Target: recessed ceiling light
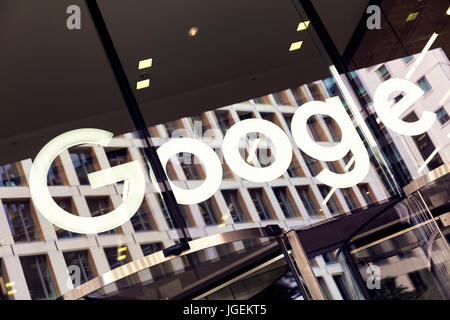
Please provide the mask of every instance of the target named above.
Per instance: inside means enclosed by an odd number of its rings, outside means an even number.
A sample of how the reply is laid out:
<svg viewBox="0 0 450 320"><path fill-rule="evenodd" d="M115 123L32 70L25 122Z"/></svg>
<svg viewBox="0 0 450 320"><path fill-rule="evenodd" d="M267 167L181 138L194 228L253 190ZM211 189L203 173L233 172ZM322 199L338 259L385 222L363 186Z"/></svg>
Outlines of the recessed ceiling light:
<svg viewBox="0 0 450 320"><path fill-rule="evenodd" d="M191 28L190 28L188 32L189 36L194 37L196 36L199 30L199 28L197 27L193 27Z"/></svg>
<svg viewBox="0 0 450 320"><path fill-rule="evenodd" d="M447 15L450 15L450 5L446 12Z"/></svg>
<svg viewBox="0 0 450 320"><path fill-rule="evenodd" d="M299 42L295 42L291 44L289 51L292 51L300 49L302 45L303 41L297 41Z"/></svg>
<svg viewBox="0 0 450 320"><path fill-rule="evenodd" d="M301 31L307 29L310 23L309 19L308 21L304 21L300 22L297 28L297 31Z"/></svg>
<svg viewBox="0 0 450 320"><path fill-rule="evenodd" d="M143 89L144 88L149 87L150 83L150 80L149 79L145 79L147 80L138 81L136 87L137 90Z"/></svg>
<svg viewBox="0 0 450 320"><path fill-rule="evenodd" d="M408 22L416 19L419 14L419 12L412 12L414 13L410 13L407 17L405 21Z"/></svg>
<svg viewBox="0 0 450 320"><path fill-rule="evenodd" d="M138 68L139 70L147 68L150 68L152 65L152 58L148 59L147 59L139 61Z"/></svg>

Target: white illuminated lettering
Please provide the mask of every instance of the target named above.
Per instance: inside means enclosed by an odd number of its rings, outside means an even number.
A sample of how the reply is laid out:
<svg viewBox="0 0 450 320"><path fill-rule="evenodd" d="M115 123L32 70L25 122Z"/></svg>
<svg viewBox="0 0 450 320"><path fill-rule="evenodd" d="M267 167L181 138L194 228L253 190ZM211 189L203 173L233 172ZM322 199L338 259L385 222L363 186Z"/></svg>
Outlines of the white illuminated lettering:
<svg viewBox="0 0 450 320"><path fill-rule="evenodd" d="M35 206L43 216L56 226L74 232L88 234L104 232L116 228L129 220L140 207L145 193L145 184L144 173L138 161L134 161L90 174L88 178L93 188L99 187L128 179L129 186L126 200L118 207L109 213L98 217L81 217L70 213L59 207L50 194L47 184L47 177L50 166L57 156L66 149L77 145L90 143L108 146L113 134L107 131L98 129L78 129L61 134L46 144L37 155L31 167L29 184L31 196Z"/></svg>
<svg viewBox="0 0 450 320"><path fill-rule="evenodd" d="M318 101L307 102L297 109L293 117L291 125L292 129L292 134L297 145L301 149L310 156L319 160L328 161L334 161L342 159L350 150L355 158L355 165L352 171L341 174L335 173L328 169L324 169L315 177L321 182L330 186L338 188L346 188L355 185L363 180L368 174L370 167L370 163L368 155L364 145L359 136L343 105L338 97L334 97L326 100L326 102ZM307 130L307 121L312 115L322 114L330 116L338 123L342 133L341 141L337 144L333 146L323 146L313 140Z"/></svg>
<svg viewBox="0 0 450 320"><path fill-rule="evenodd" d="M194 154L202 161L206 170L206 178L200 186L193 189L184 189L177 186L169 180L174 195L178 203L183 204L195 204L203 201L209 198L217 191L220 186L222 178L222 165L217 155L211 147L201 141L190 138L181 138L177 139L174 139L167 142L158 148L157 152L163 167L166 171L166 165L170 158L176 154L185 152Z"/></svg>
<svg viewBox="0 0 450 320"><path fill-rule="evenodd" d="M402 79L389 79L381 84L376 90L374 96L374 107L381 121L390 129L400 134L412 136L421 134L430 129L436 119L436 114L428 111L424 111L420 119L414 122L406 122L400 119L400 116L412 106L424 93L420 87L410 81ZM404 95L394 106L394 100L390 99L389 100L391 93L402 91Z"/></svg>
<svg viewBox="0 0 450 320"><path fill-rule="evenodd" d="M223 145L223 155L230 169L243 178L250 181L257 182L266 182L274 180L281 176L288 168L292 159L292 147L289 139L282 129L269 121L261 119L248 119L239 122L232 126L227 132L224 138ZM275 147L275 159L273 163L267 167L261 168L250 165L240 156L239 149L239 143L242 137L255 132L263 134L270 139Z"/></svg>

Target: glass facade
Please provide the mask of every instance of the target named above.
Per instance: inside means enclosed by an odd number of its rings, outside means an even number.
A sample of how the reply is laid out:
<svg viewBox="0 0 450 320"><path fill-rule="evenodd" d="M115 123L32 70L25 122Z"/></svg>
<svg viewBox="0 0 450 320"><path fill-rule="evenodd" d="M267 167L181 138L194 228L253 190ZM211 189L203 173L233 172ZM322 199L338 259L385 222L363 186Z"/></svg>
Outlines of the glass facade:
<svg viewBox="0 0 450 320"><path fill-rule="evenodd" d="M440 23L395 18L428 9L420 4L383 4L383 38L357 24L366 13L347 3L333 10L346 10L355 28L349 31L324 16L325 4L296 1L212 5L210 14L224 16L223 23L199 15L199 26L182 27L193 23L195 15L191 10L161 38L152 32L160 29L156 18L171 18L166 6L137 0L125 8L120 2L96 1L113 45L104 45L108 39L97 28L89 7L81 5L87 23L73 42L59 35L61 46L34 46L19 39L33 30L26 18L41 13L46 30L55 29L49 0L42 9L35 3L25 8L8 0L10 15L1 18L0 41L10 39L9 33L23 45L0 53L1 67L10 78L0 74L0 98L5 100L0 131L0 273L1 299L54 299L96 277L170 247L220 234L276 224L285 230L304 230L372 211L391 202L408 198L407 185L446 169L450 159L449 138L449 62L441 16L432 18ZM423 263L430 256L425 246L404 250L405 243L385 238L380 245L355 243L343 262L333 253L308 253L318 286L325 299L386 298L443 298L448 292L445 277L422 269L382 276L382 291L359 293L350 274L361 283L369 262L389 268L393 262L416 257ZM219 245L156 265L104 287L104 295L149 285L159 288L153 298L182 297L170 293L168 280L185 272L194 285L202 282L208 272L201 264L231 263L248 250L244 239L227 247ZM253 280L246 277L204 298L213 299L221 297L270 298L280 291L285 299L309 298L287 284L297 281L287 265L278 261L258 274L259 290L245 293L244 287ZM97 128L113 134L107 139L97 139L87 134L76 143L61 142L48 168L45 188L36 189L33 171L48 141L81 128ZM107 230L80 233L82 222L127 216ZM52 202L65 211L67 220L81 221L70 230L62 227L60 219L48 220L55 212ZM428 208L448 197L447 188L418 201ZM445 245L449 237L441 231L439 241L438 273L445 269ZM445 7L442 0L429 0L437 11ZM129 36L155 39L131 44ZM256 246L271 249L272 241L260 241ZM32 74L27 87L18 74ZM417 99L413 102L407 84L417 91ZM262 258L254 250L255 259L275 258L275 251ZM395 87L399 78L407 82L404 89ZM16 30L16 23L22 23L30 29ZM127 19L117 24L118 11ZM38 42L47 43L48 39L39 35ZM404 24L417 24L415 28L405 29ZM14 281L17 291L5 285ZM420 30L411 35L405 36L407 30ZM397 88L384 97L382 91ZM45 196L53 200L42 205Z"/></svg>

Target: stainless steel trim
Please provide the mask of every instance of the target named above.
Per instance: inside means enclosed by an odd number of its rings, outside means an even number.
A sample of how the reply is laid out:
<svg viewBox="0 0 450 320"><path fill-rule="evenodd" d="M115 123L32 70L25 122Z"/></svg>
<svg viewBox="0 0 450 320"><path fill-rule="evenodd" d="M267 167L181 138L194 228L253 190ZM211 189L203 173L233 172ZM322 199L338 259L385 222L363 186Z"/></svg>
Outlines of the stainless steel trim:
<svg viewBox="0 0 450 320"><path fill-rule="evenodd" d="M321 290L316 277L309 263L309 261L295 230L291 230L286 233L287 239L291 246L291 250L298 269L303 279L310 294L312 300L326 300Z"/></svg>
<svg viewBox="0 0 450 320"><path fill-rule="evenodd" d="M258 238L264 238L268 236L263 228L250 228L213 235L194 240L189 242L190 250L184 252L177 256L164 257L163 251L160 251L128 263L115 269L105 273L63 294L63 298L66 300L76 300L105 286L130 275L156 265L179 257L211 247L236 241Z"/></svg>
<svg viewBox="0 0 450 320"><path fill-rule="evenodd" d="M282 254L278 256L273 258L266 262L261 264L246 272L230 280L225 282L214 288L192 299L193 300L199 300L209 295L238 281L253 273L258 271L271 264L283 258L285 256Z"/></svg>
<svg viewBox="0 0 450 320"><path fill-rule="evenodd" d="M411 182L406 186L403 189L406 195L408 195L418 190L428 184L436 180L449 173L450 173L450 162L448 162L433 170L427 174L416 179Z"/></svg>
<svg viewBox="0 0 450 320"><path fill-rule="evenodd" d="M357 253L368 248L383 242L401 235L405 233L423 226L430 223L434 222L440 218L438 217L434 217L436 218L430 219L428 220L415 225L400 231L392 234L381 239L377 240L365 245L358 248L356 248L350 251L351 254Z"/></svg>

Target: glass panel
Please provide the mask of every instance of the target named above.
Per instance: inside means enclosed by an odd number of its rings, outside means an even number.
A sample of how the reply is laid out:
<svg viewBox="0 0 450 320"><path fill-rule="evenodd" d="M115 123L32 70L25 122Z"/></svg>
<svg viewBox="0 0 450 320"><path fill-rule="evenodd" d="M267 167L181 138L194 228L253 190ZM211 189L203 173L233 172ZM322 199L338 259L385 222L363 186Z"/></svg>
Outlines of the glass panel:
<svg viewBox="0 0 450 320"><path fill-rule="evenodd" d="M29 292L32 299L42 300L45 299L54 299L58 296L54 286L51 271L48 264L48 259L46 255L39 255L37 256L32 256L20 257L20 261L26 280Z"/></svg>
<svg viewBox="0 0 450 320"><path fill-rule="evenodd" d="M263 299L270 296L276 299L279 293L279 299L300 299L299 289L295 287L295 282L275 241L262 238L237 241L209 248L159 264L139 272L139 277L132 276L138 283L127 283L129 277L124 278L88 295L90 297L115 300L120 299L173 299L192 298L212 300L229 298L234 299ZM257 265L262 264L262 268L260 267L247 277L242 278L242 268L250 262ZM212 294L208 293L212 289L222 284L230 279L235 279L231 285L234 296L223 292L221 288L214 289ZM160 244L141 244L144 255L150 254L161 248ZM151 277L147 272L151 272Z"/></svg>

